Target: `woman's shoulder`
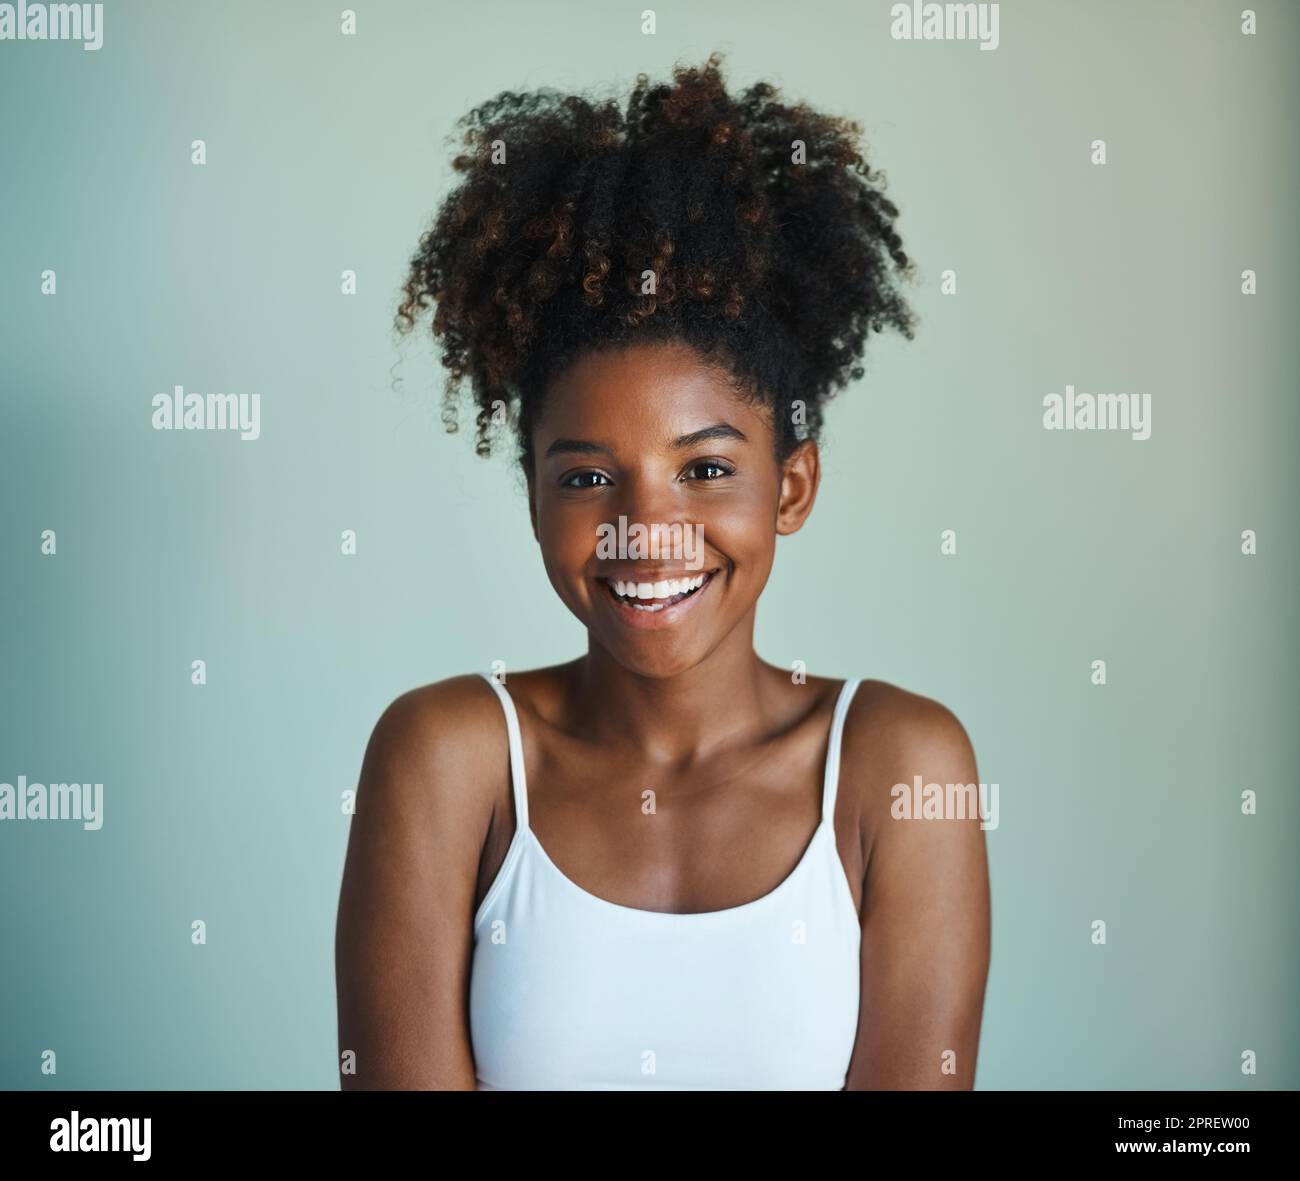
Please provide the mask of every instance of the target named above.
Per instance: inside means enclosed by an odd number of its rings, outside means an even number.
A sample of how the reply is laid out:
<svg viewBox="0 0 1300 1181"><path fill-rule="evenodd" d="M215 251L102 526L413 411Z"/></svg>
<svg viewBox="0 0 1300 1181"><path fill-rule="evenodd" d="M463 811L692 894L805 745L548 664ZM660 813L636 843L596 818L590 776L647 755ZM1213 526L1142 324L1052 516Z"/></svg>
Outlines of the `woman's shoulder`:
<svg viewBox="0 0 1300 1181"><path fill-rule="evenodd" d="M886 681L861 678L845 720L846 736L850 729L856 734L870 735L874 741L883 742L893 749L914 749L919 746L966 741L965 728L952 709L935 699Z"/></svg>
<svg viewBox="0 0 1300 1181"><path fill-rule="evenodd" d="M503 704L488 677L508 693L518 712L526 706L537 686L545 685L561 671L561 666L498 674L466 673L452 676L402 692L385 707L372 731L368 749L381 756L458 763L487 755L495 764L497 754L505 750L506 723Z"/></svg>
<svg viewBox="0 0 1300 1181"><path fill-rule="evenodd" d="M845 771L866 797L877 798L898 782L911 782L917 774L927 781L968 782L976 775L975 756L967 730L954 711L938 700L885 681L863 678L844 719L843 756Z"/></svg>
<svg viewBox="0 0 1300 1181"><path fill-rule="evenodd" d="M480 844L495 809L509 793L509 750L507 724L503 704L484 674L470 673L451 676L401 692L382 710L371 731L362 761L357 800L358 812L427 833L470 832ZM506 683L517 691L516 680L524 674L511 673Z"/></svg>
<svg viewBox="0 0 1300 1181"><path fill-rule="evenodd" d="M453 740L472 741L485 729L494 711L498 719L502 710L485 678L474 673L455 675L404 691L394 698L382 711L373 728L369 745L383 752L411 755L420 752L428 752Z"/></svg>

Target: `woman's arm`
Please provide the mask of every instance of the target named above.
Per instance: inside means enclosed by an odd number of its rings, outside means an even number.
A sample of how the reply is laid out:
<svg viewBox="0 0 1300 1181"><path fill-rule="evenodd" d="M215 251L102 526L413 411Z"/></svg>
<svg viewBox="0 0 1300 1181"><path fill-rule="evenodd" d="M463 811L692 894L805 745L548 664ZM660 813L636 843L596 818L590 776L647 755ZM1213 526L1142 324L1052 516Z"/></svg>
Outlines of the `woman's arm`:
<svg viewBox="0 0 1300 1181"><path fill-rule="evenodd" d="M971 818L904 819L893 816L894 785L939 784L948 798L947 784L979 784L975 758L963 726L946 708L931 700L895 689L883 722L872 723L870 739L856 745L873 753L874 772L862 798L872 840L867 855L862 913L861 1003L857 1038L845 1090L968 1089L973 1088L990 948L990 900L984 835L977 814Z"/></svg>
<svg viewBox="0 0 1300 1181"><path fill-rule="evenodd" d="M473 736L485 710L484 695L468 692L462 677L406 693L390 705L376 725L365 754L348 844L337 917L335 956L342 1089L476 1089L468 1017L468 982L472 944L472 921L480 854L492 811L481 754L475 759ZM355 1074L347 1073L349 1050L355 1057Z"/></svg>

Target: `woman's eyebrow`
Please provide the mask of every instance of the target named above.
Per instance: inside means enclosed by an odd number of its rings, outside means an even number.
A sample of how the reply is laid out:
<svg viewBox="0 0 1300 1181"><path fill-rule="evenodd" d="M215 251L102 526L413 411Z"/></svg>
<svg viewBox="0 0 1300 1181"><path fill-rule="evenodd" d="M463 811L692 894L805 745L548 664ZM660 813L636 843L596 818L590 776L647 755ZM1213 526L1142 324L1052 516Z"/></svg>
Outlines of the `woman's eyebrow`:
<svg viewBox="0 0 1300 1181"><path fill-rule="evenodd" d="M720 422L678 437L671 446L676 450L692 447L703 442L718 439L729 439L747 443L747 436L737 428L725 422ZM546 449L543 459L549 459L560 454L611 454L610 449L603 444L588 440L560 438L553 441Z"/></svg>
<svg viewBox="0 0 1300 1181"><path fill-rule="evenodd" d="M729 439L747 443L747 437L738 429L725 422L720 422L711 426L681 436L674 442L674 449L681 449L691 447L703 442L716 439Z"/></svg>
<svg viewBox="0 0 1300 1181"><path fill-rule="evenodd" d="M587 454L603 453L608 455L609 449L603 445L592 441L574 439L560 438L552 442L545 452L544 459L548 459L558 454L564 453Z"/></svg>

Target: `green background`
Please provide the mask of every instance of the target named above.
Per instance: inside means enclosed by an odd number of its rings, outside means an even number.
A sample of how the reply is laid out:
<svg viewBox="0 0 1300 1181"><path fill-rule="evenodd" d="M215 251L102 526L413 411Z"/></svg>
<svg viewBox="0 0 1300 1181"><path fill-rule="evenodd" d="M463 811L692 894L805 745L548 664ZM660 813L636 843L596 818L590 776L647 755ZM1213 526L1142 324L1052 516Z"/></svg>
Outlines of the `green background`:
<svg viewBox="0 0 1300 1181"><path fill-rule="evenodd" d="M341 811L375 718L404 689L503 660L513 670L573 658L586 638L548 586L510 458L476 459L469 424L447 436L438 417L441 378L424 335L398 340L390 327L407 258L449 183L447 133L463 110L503 89L616 87L720 50L733 88L764 78L821 109L859 119L917 265L917 339L873 338L865 377L830 408L821 499L806 529L781 543L755 637L763 658L825 675L879 677L945 702L972 734L982 779L1000 784L1001 826L989 834L994 933L977 1084L981 1088L1295 1088L1300 1081L1297 669L1297 223L1300 6L1258 2L1259 34L1242 36L1234 2L1001 4L1000 46L891 40L889 3L659 3L655 36L641 33L641 3L357 3L358 36L339 35L339 3L106 4L102 50L66 43L0 42L0 625L3 639L0 780L104 782L105 824L0 823L0 1086L12 1088L337 1088L332 932L348 821ZM1041 398L1065 385L1152 394L1152 437L1044 431ZM178 383L188 390L262 394L262 438L151 429L151 398ZM958 531L958 555L939 555L942 529ZM57 530L58 556L39 554L41 530ZM191 660L208 661L208 685L190 685ZM358 295L338 293L343 269L358 271ZM357 556L339 554L344 528L358 530ZM1243 269L1258 271L1259 295L1240 294ZM57 297L39 294L44 269L58 271ZM1245 528L1258 531L1258 556L1240 554ZM207 141L207 166L189 163L193 139ZM190 944L192 920L207 922L207 946ZM1240 815L1245 790L1258 792L1258 816ZM1109 663L1105 688L1088 679L1097 658ZM1110 929L1105 948L1089 942L1096 918Z"/></svg>

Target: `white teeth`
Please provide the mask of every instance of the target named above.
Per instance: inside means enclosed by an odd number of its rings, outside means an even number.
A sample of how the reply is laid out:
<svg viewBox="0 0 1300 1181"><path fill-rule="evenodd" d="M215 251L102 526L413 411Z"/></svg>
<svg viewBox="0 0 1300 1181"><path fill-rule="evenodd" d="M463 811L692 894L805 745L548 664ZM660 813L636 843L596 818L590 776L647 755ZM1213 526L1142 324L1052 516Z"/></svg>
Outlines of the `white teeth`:
<svg viewBox="0 0 1300 1181"><path fill-rule="evenodd" d="M691 578L661 580L654 582L637 582L619 579L608 580L616 595L623 599L662 600L700 589L706 581L709 575L703 573ZM641 604L636 602L628 604L639 610L654 611L663 609L667 604L660 602Z"/></svg>

